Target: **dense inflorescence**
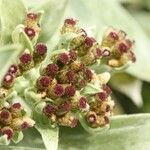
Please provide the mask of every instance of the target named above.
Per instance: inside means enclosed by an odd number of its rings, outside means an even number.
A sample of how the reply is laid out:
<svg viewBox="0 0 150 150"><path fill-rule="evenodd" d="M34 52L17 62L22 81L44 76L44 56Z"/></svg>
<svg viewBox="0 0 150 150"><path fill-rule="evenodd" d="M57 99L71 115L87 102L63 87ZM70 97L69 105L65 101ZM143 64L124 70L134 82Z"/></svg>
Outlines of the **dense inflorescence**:
<svg viewBox="0 0 150 150"><path fill-rule="evenodd" d="M57 44L61 46L61 50L53 52L50 58L49 63L45 66L37 70L40 75L32 84L35 94L39 96L40 94L40 100L36 104L45 102L42 108L42 115L47 118L50 124L54 126L66 126L75 127L82 116L82 119L85 124L93 128L104 127L109 125L112 114L113 114L114 102L111 98L111 94L112 92L110 88L107 84L110 78L110 73L106 71L98 74L92 69L92 65L98 63L99 66L106 65L112 68L119 68L124 66L131 62L135 62L136 60L135 56L132 50L134 42L128 39L123 31L110 28L105 32L101 43L98 43L95 38L88 35L84 29L78 27L78 21L71 18L64 20L64 24L61 30L61 35L64 39L62 40L65 41L65 36L70 34L74 35L70 40L66 40L67 48L61 43ZM41 29L40 28L38 15L34 13L28 13L24 25L24 33L32 43L34 48L32 52L27 47L19 57L16 64L12 64L3 79L0 89L0 99L5 100L9 95L15 84L16 78L17 78L27 73L30 73L33 68L40 66L46 57L48 49L44 43L37 43L36 40L38 37ZM6 134L9 140L14 136L14 132L23 130L33 126L35 122L25 115L25 111L23 107L20 103L7 103L0 108L0 134Z"/></svg>

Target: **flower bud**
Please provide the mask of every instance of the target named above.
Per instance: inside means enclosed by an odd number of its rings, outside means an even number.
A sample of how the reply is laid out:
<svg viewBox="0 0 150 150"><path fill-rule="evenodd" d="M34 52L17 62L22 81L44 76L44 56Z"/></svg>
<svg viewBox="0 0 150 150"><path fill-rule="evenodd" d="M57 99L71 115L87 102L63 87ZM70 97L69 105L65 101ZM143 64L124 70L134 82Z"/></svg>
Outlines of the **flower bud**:
<svg viewBox="0 0 150 150"><path fill-rule="evenodd" d="M36 35L36 33L34 29L32 28L26 27L25 26L24 31L28 37L32 40Z"/></svg>
<svg viewBox="0 0 150 150"><path fill-rule="evenodd" d="M33 59L35 63L37 63L41 62L45 59L47 52L47 46L46 45L42 43L38 43L37 45L36 43L35 49L33 53Z"/></svg>
<svg viewBox="0 0 150 150"><path fill-rule="evenodd" d="M4 86L6 88L11 88L13 86L15 77L11 74L7 73L4 77L3 81L2 82L2 86Z"/></svg>
<svg viewBox="0 0 150 150"><path fill-rule="evenodd" d="M15 76L19 74L19 69L17 65L16 64L12 64L9 68L8 73L14 75Z"/></svg>
<svg viewBox="0 0 150 150"><path fill-rule="evenodd" d="M6 125L11 123L12 117L11 113L6 109L2 109L0 112L0 122L5 123L3 124L7 124Z"/></svg>
<svg viewBox="0 0 150 150"><path fill-rule="evenodd" d="M48 104L43 108L43 112L46 116L50 116L56 112L56 106L52 104Z"/></svg>
<svg viewBox="0 0 150 150"><path fill-rule="evenodd" d="M22 71L26 71L32 68L34 64L33 65L33 60L32 55L28 53L25 53L21 55L20 60L20 65L19 63L20 68Z"/></svg>
<svg viewBox="0 0 150 150"><path fill-rule="evenodd" d="M11 113L13 118L17 118L21 116L21 109L22 111L21 104L19 103L16 103L12 104L12 106L10 108Z"/></svg>
<svg viewBox="0 0 150 150"><path fill-rule="evenodd" d="M76 88L74 86L70 85L66 87L65 90L65 95L68 97L73 97L74 96L76 92Z"/></svg>
<svg viewBox="0 0 150 150"><path fill-rule="evenodd" d="M4 127L1 129L1 131L3 135L7 135L7 139L10 140L12 139L14 132L12 128L8 126Z"/></svg>
<svg viewBox="0 0 150 150"><path fill-rule="evenodd" d="M36 84L36 85L38 89L38 90L42 91L47 89L51 83L52 81L53 80L49 78L51 77L46 76L42 76L38 78Z"/></svg>
<svg viewBox="0 0 150 150"><path fill-rule="evenodd" d="M59 69L58 65L56 64L55 64L51 63L53 64L48 64L45 70L45 74L51 77L55 77L55 76L57 73Z"/></svg>
<svg viewBox="0 0 150 150"><path fill-rule="evenodd" d="M48 94L50 98L57 98L63 96L65 91L64 86L61 84L57 84L50 86L50 88L48 90Z"/></svg>
<svg viewBox="0 0 150 150"><path fill-rule="evenodd" d="M86 120L88 124L92 127L97 127L97 123L96 125L97 120L97 116L95 112L91 111L87 113L86 116Z"/></svg>
<svg viewBox="0 0 150 150"><path fill-rule="evenodd" d="M68 54L66 53L62 53L60 54L59 54L57 62L58 66L60 66L60 67L69 63L70 62L70 58Z"/></svg>

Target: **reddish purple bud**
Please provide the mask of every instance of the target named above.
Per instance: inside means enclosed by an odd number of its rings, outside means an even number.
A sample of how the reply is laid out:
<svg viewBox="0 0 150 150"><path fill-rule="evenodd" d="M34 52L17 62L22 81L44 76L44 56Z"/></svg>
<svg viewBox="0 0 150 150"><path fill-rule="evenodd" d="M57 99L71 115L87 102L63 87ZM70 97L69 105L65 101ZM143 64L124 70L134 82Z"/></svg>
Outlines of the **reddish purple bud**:
<svg viewBox="0 0 150 150"><path fill-rule="evenodd" d="M64 93L64 87L60 84L56 84L54 88L54 92L57 96L61 97Z"/></svg>
<svg viewBox="0 0 150 150"><path fill-rule="evenodd" d="M70 111L71 109L71 105L70 101L65 101L65 102L61 104L60 108L61 108L66 112Z"/></svg>
<svg viewBox="0 0 150 150"><path fill-rule="evenodd" d="M40 55L43 55L47 53L47 46L43 43L39 43L37 44L36 44L35 48L35 52Z"/></svg>
<svg viewBox="0 0 150 150"><path fill-rule="evenodd" d="M124 43L120 43L118 49L121 54L126 53L127 53L128 49L128 46Z"/></svg>
<svg viewBox="0 0 150 150"><path fill-rule="evenodd" d="M5 75L3 81L2 80L2 85L8 88L9 88L13 85L14 81L14 79L15 79L13 75L8 73L8 74Z"/></svg>
<svg viewBox="0 0 150 150"><path fill-rule="evenodd" d="M6 120L10 117L10 112L9 111L4 109L4 110L1 111L0 116L1 119Z"/></svg>
<svg viewBox="0 0 150 150"><path fill-rule="evenodd" d="M69 71L66 73L67 79L69 82L74 82L76 77L76 75L74 71Z"/></svg>
<svg viewBox="0 0 150 150"><path fill-rule="evenodd" d="M96 57L99 58L102 54L102 53L101 49L97 48L96 49Z"/></svg>
<svg viewBox="0 0 150 150"><path fill-rule="evenodd" d="M110 32L109 35L113 40L118 40L119 38L118 34L114 32Z"/></svg>
<svg viewBox="0 0 150 150"><path fill-rule="evenodd" d="M69 55L71 59L72 60L76 60L78 55L76 51L75 50L71 50L69 51Z"/></svg>
<svg viewBox="0 0 150 150"><path fill-rule="evenodd" d="M8 72L13 75L17 73L18 69L18 66L14 64L12 64L9 68Z"/></svg>
<svg viewBox="0 0 150 150"><path fill-rule="evenodd" d="M99 92L101 93L97 93L97 95L99 99L99 100L104 101L106 100L107 96L108 95L104 92Z"/></svg>
<svg viewBox="0 0 150 150"><path fill-rule="evenodd" d="M20 109L21 108L21 104L19 103L14 103L12 106L12 108L16 109Z"/></svg>
<svg viewBox="0 0 150 150"><path fill-rule="evenodd" d="M29 128L29 124L25 121L21 124L21 129L24 130Z"/></svg>
<svg viewBox="0 0 150 150"><path fill-rule="evenodd" d="M37 18L37 14L33 13L28 13L27 16L27 18L34 20L38 19Z"/></svg>
<svg viewBox="0 0 150 150"><path fill-rule="evenodd" d="M96 41L93 37L86 37L84 42L87 47L92 47L93 45Z"/></svg>
<svg viewBox="0 0 150 150"><path fill-rule="evenodd" d="M102 86L104 87L102 87L104 91L105 91L107 95L110 95L112 92L111 88L109 86L105 85Z"/></svg>
<svg viewBox="0 0 150 150"><path fill-rule="evenodd" d="M42 90L47 89L51 82L50 78L47 76L41 76L37 81L37 87Z"/></svg>
<svg viewBox="0 0 150 150"><path fill-rule="evenodd" d="M72 121L71 119L71 128L73 128L77 126L78 122L78 121L75 117Z"/></svg>
<svg viewBox="0 0 150 150"><path fill-rule="evenodd" d="M54 105L48 104L44 107L43 111L45 114L49 116L55 113L56 109Z"/></svg>
<svg viewBox="0 0 150 150"><path fill-rule="evenodd" d="M46 70L46 74L49 76L54 77L57 73L59 69L59 67L55 64L49 64L48 66L47 64Z"/></svg>
<svg viewBox="0 0 150 150"><path fill-rule="evenodd" d="M110 56L110 51L106 49L102 52L103 57L106 57Z"/></svg>
<svg viewBox="0 0 150 150"><path fill-rule="evenodd" d="M20 57L20 61L21 63L26 65L27 64L31 63L32 59L32 58L31 54L27 53L26 53L22 54L22 56Z"/></svg>
<svg viewBox="0 0 150 150"><path fill-rule="evenodd" d="M74 26L74 24L75 26L77 21L72 18L67 18L69 19L66 19L64 23L70 25Z"/></svg>
<svg viewBox="0 0 150 150"><path fill-rule="evenodd" d="M30 39L33 39L34 38L36 33L35 34L35 30L31 28L26 27L25 26L24 31Z"/></svg>
<svg viewBox="0 0 150 150"><path fill-rule="evenodd" d="M67 86L65 89L65 95L71 97L75 95L76 91L75 87L71 85L72 86Z"/></svg>
<svg viewBox="0 0 150 150"><path fill-rule="evenodd" d="M93 77L93 74L91 70L90 69L86 69L84 72L84 73L86 80L91 81Z"/></svg>
<svg viewBox="0 0 150 150"><path fill-rule="evenodd" d="M13 129L9 127L5 127L1 129L3 135L7 135L7 139L10 140L13 136Z"/></svg>
<svg viewBox="0 0 150 150"><path fill-rule="evenodd" d="M63 64L68 64L70 60L70 59L69 55L65 53L61 53L59 56L58 61L59 61Z"/></svg>
<svg viewBox="0 0 150 150"><path fill-rule="evenodd" d="M88 114L87 121L92 124L96 122L97 118L95 114L90 114L89 116Z"/></svg>
<svg viewBox="0 0 150 150"><path fill-rule="evenodd" d="M78 84L79 84L79 87L80 89L85 86L87 82L83 79L81 80L80 80Z"/></svg>
<svg viewBox="0 0 150 150"><path fill-rule="evenodd" d="M79 107L82 109L86 108L87 104L87 99L85 97L81 97L79 101Z"/></svg>

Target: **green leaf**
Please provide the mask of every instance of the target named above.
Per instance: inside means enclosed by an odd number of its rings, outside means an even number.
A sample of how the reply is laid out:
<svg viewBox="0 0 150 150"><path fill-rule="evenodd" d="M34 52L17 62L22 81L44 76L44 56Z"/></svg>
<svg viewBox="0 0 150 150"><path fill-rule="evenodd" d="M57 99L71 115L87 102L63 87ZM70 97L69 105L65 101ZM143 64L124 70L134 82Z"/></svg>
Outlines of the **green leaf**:
<svg viewBox="0 0 150 150"><path fill-rule="evenodd" d="M101 91L101 89L97 86L90 83L88 83L81 92L83 95L92 95L97 93Z"/></svg>
<svg viewBox="0 0 150 150"><path fill-rule="evenodd" d="M103 132L99 132L94 134L89 134L82 129L84 128L80 128L72 129L65 128L62 130L60 130L60 145L59 150L69 149L74 150L82 149L83 150L92 150L90 149L99 150L111 150L109 149L116 150L122 150L120 149L127 150L138 150L136 149L144 150L148 150L149 148L149 142L150 134L149 136L150 124L150 114L139 114L137 115L130 115L114 116L111 124L110 129Z"/></svg>
<svg viewBox="0 0 150 150"><path fill-rule="evenodd" d="M22 131L16 131L14 134L13 139L12 139L15 144L16 142L16 144L20 142L23 138L24 137Z"/></svg>
<svg viewBox="0 0 150 150"><path fill-rule="evenodd" d="M13 30L14 30L17 25L22 23L25 17L26 13L26 9L24 5L21 0L9 1L11 0L0 0L0 17L1 27L0 32L1 30L0 44L4 44L10 42L11 38L11 34Z"/></svg>
<svg viewBox="0 0 150 150"><path fill-rule="evenodd" d="M7 71L9 67L11 64L11 63L15 62L16 58L20 53L22 51L22 47L19 45L13 44L15 45L9 45L1 47L0 48L0 82Z"/></svg>
<svg viewBox="0 0 150 150"><path fill-rule="evenodd" d="M46 148L46 150L57 150L58 146L58 137L59 129L57 128L52 129L48 128L43 128L39 126L36 126L36 128L40 133L41 135Z"/></svg>
<svg viewBox="0 0 150 150"><path fill-rule="evenodd" d="M29 49L31 53L32 53L34 49L33 48L32 42L31 41L27 35L25 34L24 29L24 25L21 24L17 26L12 33L12 41L17 44L18 43L22 44L23 48L26 49L27 47L28 51Z"/></svg>
<svg viewBox="0 0 150 150"><path fill-rule="evenodd" d="M143 105L142 94L141 96L142 86L142 81L139 80L133 77L132 76L125 73L118 73L113 75L110 81L111 87L116 90L124 94L130 98L133 102L133 103L139 107L141 107Z"/></svg>
<svg viewBox="0 0 150 150"><path fill-rule="evenodd" d="M42 10L46 13L45 14L42 19L42 30L41 35L39 40L41 41L45 41L46 42L51 38L58 28L58 27L60 23L66 7L68 0L60 0L62 1L56 0L46 0L42 3L38 4L38 6L33 8L34 9L38 10Z"/></svg>

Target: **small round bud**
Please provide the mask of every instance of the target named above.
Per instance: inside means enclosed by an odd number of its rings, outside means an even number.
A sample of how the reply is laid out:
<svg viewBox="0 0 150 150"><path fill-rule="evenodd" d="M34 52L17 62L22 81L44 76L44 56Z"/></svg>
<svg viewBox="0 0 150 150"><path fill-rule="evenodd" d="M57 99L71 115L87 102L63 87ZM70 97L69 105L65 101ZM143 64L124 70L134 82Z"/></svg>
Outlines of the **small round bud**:
<svg viewBox="0 0 150 150"><path fill-rule="evenodd" d="M13 129L7 126L5 128L4 126L1 130L1 131L3 135L7 135L7 139L10 140L13 136Z"/></svg>
<svg viewBox="0 0 150 150"><path fill-rule="evenodd" d="M87 99L85 97L81 97L79 100L79 108L81 109L85 109L87 105Z"/></svg>
<svg viewBox="0 0 150 150"><path fill-rule="evenodd" d="M34 29L26 27L25 26L24 31L28 37L32 40L35 36L35 34L36 34Z"/></svg>
<svg viewBox="0 0 150 150"><path fill-rule="evenodd" d="M127 53L128 49L128 46L124 43L120 43L118 47L118 50L121 54L126 53Z"/></svg>
<svg viewBox="0 0 150 150"><path fill-rule="evenodd" d="M0 121L6 124L9 124L11 122L12 118L11 114L8 110L4 109L2 111L1 109L0 116Z"/></svg>
<svg viewBox="0 0 150 150"><path fill-rule="evenodd" d="M27 18L32 20L36 20L38 16L36 15L38 14L32 13L28 13L27 16Z"/></svg>
<svg viewBox="0 0 150 150"><path fill-rule="evenodd" d="M110 95L112 92L111 88L105 84L102 86L102 87L104 91L105 91L107 95Z"/></svg>
<svg viewBox="0 0 150 150"><path fill-rule="evenodd" d="M60 96L64 95L64 87L60 84L56 84L54 87L54 94L58 97L62 97Z"/></svg>
<svg viewBox="0 0 150 150"><path fill-rule="evenodd" d="M37 45L36 43L35 49L35 53L41 56L41 55L45 55L47 52L47 46L43 43L38 43Z"/></svg>
<svg viewBox="0 0 150 150"><path fill-rule="evenodd" d="M58 62L59 62L64 65L69 63L70 59L69 55L66 53L61 53L60 55L59 53Z"/></svg>
<svg viewBox="0 0 150 150"><path fill-rule="evenodd" d="M51 81L49 77L47 76L43 76L39 77L39 79L37 81L37 88L40 90L46 90L51 83Z"/></svg>
<svg viewBox="0 0 150 150"><path fill-rule="evenodd" d="M70 83L75 81L76 77L76 75L74 71L68 71L66 74L67 79L69 82Z"/></svg>
<svg viewBox="0 0 150 150"><path fill-rule="evenodd" d="M21 124L21 130L24 130L29 128L29 124L25 121Z"/></svg>
<svg viewBox="0 0 150 150"><path fill-rule="evenodd" d="M73 118L72 120L71 118L71 123L70 127L73 128L75 128L77 126L78 122L79 121L75 118Z"/></svg>
<svg viewBox="0 0 150 150"><path fill-rule="evenodd" d="M93 45L96 41L93 37L86 37L84 43L87 47L92 47Z"/></svg>
<svg viewBox="0 0 150 150"><path fill-rule="evenodd" d="M65 25L75 26L77 21L72 18L69 18L64 21Z"/></svg>
<svg viewBox="0 0 150 150"><path fill-rule="evenodd" d="M115 41L119 39L119 38L118 34L114 32L110 32L109 35L110 38Z"/></svg>
<svg viewBox="0 0 150 150"><path fill-rule="evenodd" d="M84 72L85 79L89 81L91 81L93 77L93 74L91 70L90 69L86 69Z"/></svg>
<svg viewBox="0 0 150 150"><path fill-rule="evenodd" d="M16 64L12 64L9 68L8 73L13 74L11 75L16 75L18 71L18 66Z"/></svg>
<svg viewBox="0 0 150 150"><path fill-rule="evenodd" d="M89 112L88 114L87 112L86 118L87 122L91 125L95 124L97 120L97 116L95 112Z"/></svg>
<svg viewBox="0 0 150 150"><path fill-rule="evenodd" d="M13 109L21 109L21 104L19 103L14 103L12 106Z"/></svg>
<svg viewBox="0 0 150 150"><path fill-rule="evenodd" d="M56 75L59 69L60 68L56 65L58 64L49 64L48 66L47 64L46 71L46 75L53 77Z"/></svg>
<svg viewBox="0 0 150 150"><path fill-rule="evenodd" d="M22 54L20 58L20 62L25 65L31 63L32 59L32 58L31 54L25 53L23 54Z"/></svg>
<svg viewBox="0 0 150 150"><path fill-rule="evenodd" d="M106 49L102 52L102 56L104 57L106 57L110 56L110 51Z"/></svg>
<svg viewBox="0 0 150 150"><path fill-rule="evenodd" d="M98 101L105 101L107 97L107 94L104 92L100 92L96 94L96 97Z"/></svg>
<svg viewBox="0 0 150 150"><path fill-rule="evenodd" d="M75 87L71 85L69 87L68 85L65 89L65 95L71 97L73 97L75 95L76 91Z"/></svg>
<svg viewBox="0 0 150 150"><path fill-rule="evenodd" d="M69 55L72 61L76 60L78 55L77 53L78 52L74 50L70 50L69 53Z"/></svg>
<svg viewBox="0 0 150 150"><path fill-rule="evenodd" d="M2 85L7 88L13 87L12 86L14 83L14 79L15 79L13 75L8 73L4 76L3 82L2 80Z"/></svg>
<svg viewBox="0 0 150 150"><path fill-rule="evenodd" d="M51 104L47 104L43 109L43 111L45 115L50 116L55 113L56 109L56 107L55 106Z"/></svg>

